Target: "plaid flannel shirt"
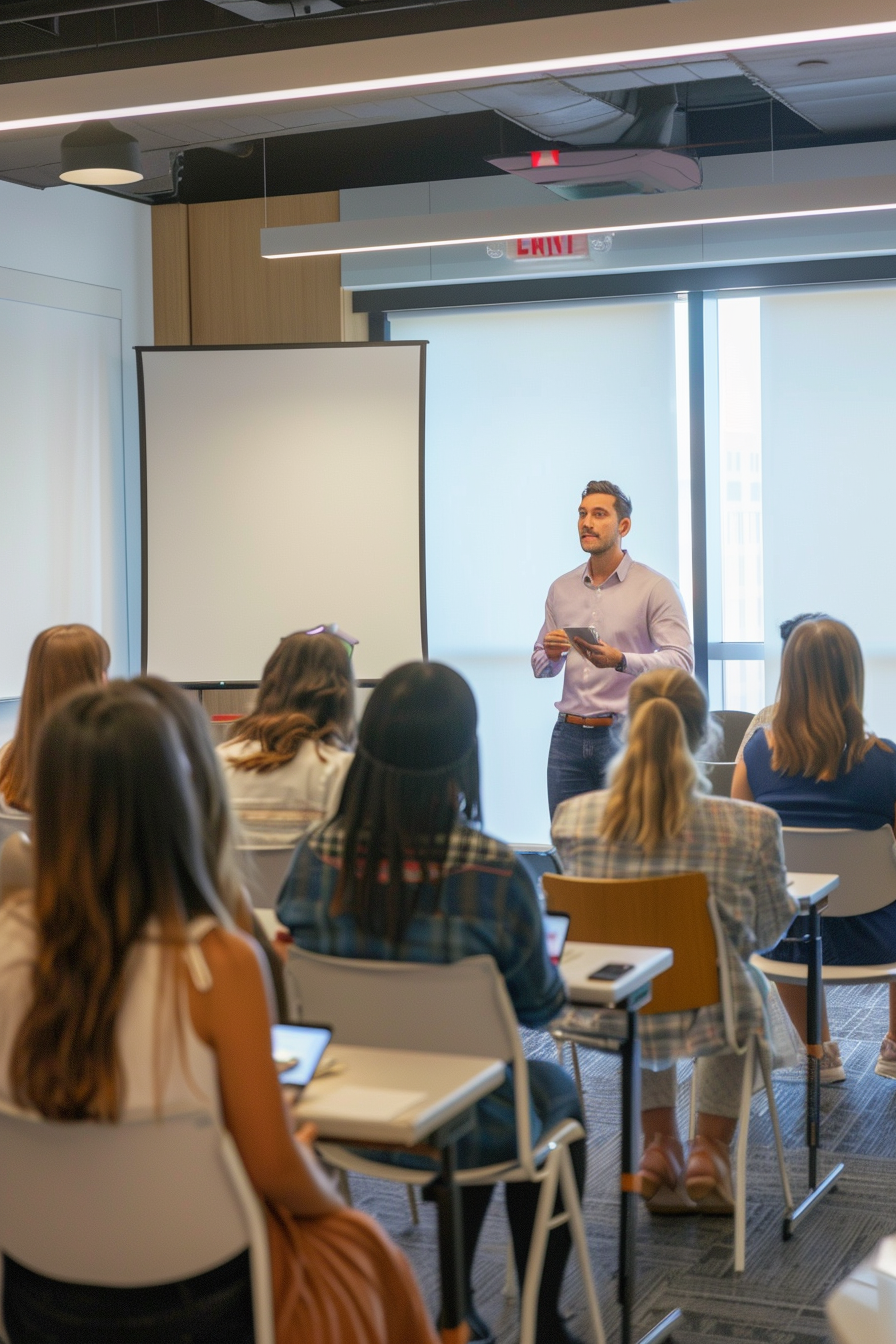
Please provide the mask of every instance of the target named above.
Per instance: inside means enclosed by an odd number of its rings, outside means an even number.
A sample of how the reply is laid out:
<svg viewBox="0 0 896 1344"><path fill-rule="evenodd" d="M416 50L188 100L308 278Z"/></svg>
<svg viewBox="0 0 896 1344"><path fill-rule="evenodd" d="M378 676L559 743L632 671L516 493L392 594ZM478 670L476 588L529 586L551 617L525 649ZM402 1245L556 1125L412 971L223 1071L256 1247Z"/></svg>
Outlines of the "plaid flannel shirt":
<svg viewBox="0 0 896 1344"><path fill-rule="evenodd" d="M781 827L777 814L762 806L712 796L695 796L681 834L661 844L652 855L630 842L606 842L598 832L609 793L600 790L571 798L556 808L551 832L566 874L585 877L629 879L692 871L705 872L727 940L737 1040L741 1045L751 1030L765 1031L764 1003L768 986L763 977L748 964L751 954L773 948L797 914L796 903L787 891ZM728 1050L721 1004L693 1012L641 1015L640 1030L644 1063L663 1064L678 1057L719 1053ZM625 1018L622 1012L569 1006L556 1023L569 1030L599 1037L610 1043L625 1039Z"/></svg>
<svg viewBox="0 0 896 1344"><path fill-rule="evenodd" d="M315 953L364 959L451 963L476 954L491 954L503 976L519 1022L537 1028L553 1019L566 1001L563 982L547 956L541 915L532 880L516 855L505 844L459 823L449 838L440 892L432 878L409 866L405 873L406 882L421 884L416 910L400 947L363 933L351 915L330 913L342 860L344 833L339 819L315 830L299 843L278 900L277 914L299 946ZM462 1166L477 1166L514 1157L516 1148L512 1085L511 1079L476 1105L476 1133L461 1141L459 1155ZM540 1123L533 1107L530 1116L534 1138L540 1131Z"/></svg>

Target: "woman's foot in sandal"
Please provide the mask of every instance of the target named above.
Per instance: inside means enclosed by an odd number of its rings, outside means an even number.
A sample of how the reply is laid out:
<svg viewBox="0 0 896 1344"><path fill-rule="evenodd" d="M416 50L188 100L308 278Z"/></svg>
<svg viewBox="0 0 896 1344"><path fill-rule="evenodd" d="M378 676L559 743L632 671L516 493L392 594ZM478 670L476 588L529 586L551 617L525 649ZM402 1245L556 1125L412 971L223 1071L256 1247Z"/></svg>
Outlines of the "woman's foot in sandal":
<svg viewBox="0 0 896 1344"><path fill-rule="evenodd" d="M687 1194L701 1213L716 1215L731 1215L734 1211L734 1195L732 1186L730 1152L728 1145L720 1140L698 1135L692 1142L685 1174L685 1187Z"/></svg>
<svg viewBox="0 0 896 1344"><path fill-rule="evenodd" d="M641 1193L649 1212L664 1215L677 1215L692 1214L698 1211L684 1187L684 1157L680 1141L658 1133L644 1151L639 1170Z"/></svg>

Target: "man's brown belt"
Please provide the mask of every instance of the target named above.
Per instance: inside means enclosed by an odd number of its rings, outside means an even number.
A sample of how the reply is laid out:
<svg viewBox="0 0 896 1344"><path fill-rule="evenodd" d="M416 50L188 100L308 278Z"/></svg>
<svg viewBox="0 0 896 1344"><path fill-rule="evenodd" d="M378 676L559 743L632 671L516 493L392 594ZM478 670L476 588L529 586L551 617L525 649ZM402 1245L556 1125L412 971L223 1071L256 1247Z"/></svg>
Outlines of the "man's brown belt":
<svg viewBox="0 0 896 1344"><path fill-rule="evenodd" d="M563 714L564 721L571 724L588 728L603 727L608 727L613 724L615 716L589 717L582 717L570 714Z"/></svg>

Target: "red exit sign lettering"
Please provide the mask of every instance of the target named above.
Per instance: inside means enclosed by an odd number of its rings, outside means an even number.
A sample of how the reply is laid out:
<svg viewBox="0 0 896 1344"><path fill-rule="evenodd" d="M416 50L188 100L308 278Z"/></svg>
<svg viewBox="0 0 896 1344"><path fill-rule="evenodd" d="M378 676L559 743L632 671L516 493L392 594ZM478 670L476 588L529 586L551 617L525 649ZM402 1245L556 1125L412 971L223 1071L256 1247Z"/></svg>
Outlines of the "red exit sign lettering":
<svg viewBox="0 0 896 1344"><path fill-rule="evenodd" d="M533 238L518 238L511 243L508 250L512 259L519 260L588 256L588 241L586 235L556 235Z"/></svg>

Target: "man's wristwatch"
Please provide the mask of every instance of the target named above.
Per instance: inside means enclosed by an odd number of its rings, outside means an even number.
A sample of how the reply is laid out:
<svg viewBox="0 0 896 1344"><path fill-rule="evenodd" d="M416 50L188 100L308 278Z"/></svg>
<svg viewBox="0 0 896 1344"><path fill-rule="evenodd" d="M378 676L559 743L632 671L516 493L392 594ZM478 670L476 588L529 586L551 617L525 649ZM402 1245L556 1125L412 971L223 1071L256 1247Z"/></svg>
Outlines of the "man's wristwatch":
<svg viewBox="0 0 896 1344"><path fill-rule="evenodd" d="M627 668L627 662L625 654L623 652L620 662L615 666L614 670L620 673L626 672Z"/></svg>

